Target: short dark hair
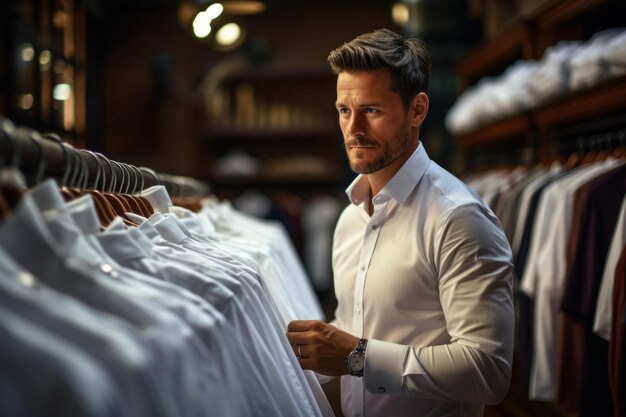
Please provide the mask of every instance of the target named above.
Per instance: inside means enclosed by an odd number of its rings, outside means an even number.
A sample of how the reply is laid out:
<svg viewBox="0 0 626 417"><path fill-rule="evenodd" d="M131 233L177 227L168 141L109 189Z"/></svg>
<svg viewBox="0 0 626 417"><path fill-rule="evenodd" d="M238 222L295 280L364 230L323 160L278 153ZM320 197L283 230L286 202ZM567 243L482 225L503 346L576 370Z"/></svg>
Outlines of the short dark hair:
<svg viewBox="0 0 626 417"><path fill-rule="evenodd" d="M391 90L398 93L405 107L408 107L412 99L420 92L427 93L431 67L430 54L424 41L419 38L410 38L406 39L400 35L387 29L379 29L372 32L361 35L330 52L328 60L334 73L338 74L345 70L352 71L364 71L385 68L389 70L391 78Z"/></svg>

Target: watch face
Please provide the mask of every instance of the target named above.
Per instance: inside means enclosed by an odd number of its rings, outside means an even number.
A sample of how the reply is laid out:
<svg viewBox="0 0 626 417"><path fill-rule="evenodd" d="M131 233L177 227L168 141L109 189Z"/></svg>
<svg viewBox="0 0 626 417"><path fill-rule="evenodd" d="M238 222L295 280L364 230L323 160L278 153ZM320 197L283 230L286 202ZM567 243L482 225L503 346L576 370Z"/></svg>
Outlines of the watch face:
<svg viewBox="0 0 626 417"><path fill-rule="evenodd" d="M349 357L348 363L349 369L353 372L359 372L363 370L364 366L364 355L361 353L355 353Z"/></svg>

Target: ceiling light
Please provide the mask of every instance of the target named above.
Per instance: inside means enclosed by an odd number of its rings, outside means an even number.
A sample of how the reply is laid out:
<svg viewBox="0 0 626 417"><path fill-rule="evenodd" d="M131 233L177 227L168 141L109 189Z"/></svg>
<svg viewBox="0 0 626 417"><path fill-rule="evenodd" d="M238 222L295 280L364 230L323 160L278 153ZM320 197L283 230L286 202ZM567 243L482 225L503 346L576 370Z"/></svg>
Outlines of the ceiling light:
<svg viewBox="0 0 626 417"><path fill-rule="evenodd" d="M409 22L410 14L409 8L406 4L400 3L395 3L392 7L392 18L395 23L400 26L404 26Z"/></svg>
<svg viewBox="0 0 626 417"><path fill-rule="evenodd" d="M234 23L228 23L223 26L217 31L216 36L216 41L219 45L224 46L230 46L236 44L240 40L242 33L241 28L238 24Z"/></svg>
<svg viewBox="0 0 626 417"><path fill-rule="evenodd" d="M222 4L218 3L214 3L209 6L205 11L207 17L213 20L220 16L224 10L224 6Z"/></svg>
<svg viewBox="0 0 626 417"><path fill-rule="evenodd" d="M193 30L196 37L200 38L204 38L208 36L211 32L211 23L212 19L209 16L206 11L200 11L196 16L193 22Z"/></svg>

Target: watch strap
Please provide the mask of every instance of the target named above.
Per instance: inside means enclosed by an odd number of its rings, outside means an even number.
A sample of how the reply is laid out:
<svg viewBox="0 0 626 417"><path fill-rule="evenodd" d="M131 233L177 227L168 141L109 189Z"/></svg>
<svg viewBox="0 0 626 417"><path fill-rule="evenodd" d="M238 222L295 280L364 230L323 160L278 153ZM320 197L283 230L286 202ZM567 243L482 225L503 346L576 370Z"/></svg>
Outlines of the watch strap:
<svg viewBox="0 0 626 417"><path fill-rule="evenodd" d="M363 338L361 339L360 339L357 345L354 350L354 351L362 353L365 353L367 345L368 340Z"/></svg>
<svg viewBox="0 0 626 417"><path fill-rule="evenodd" d="M365 353L367 345L368 340L363 338L358 342L356 347L346 356L345 362L348 369L348 373L353 376L362 377L365 368L358 370L351 369L351 365L350 360L355 355L362 356L363 362L365 358Z"/></svg>

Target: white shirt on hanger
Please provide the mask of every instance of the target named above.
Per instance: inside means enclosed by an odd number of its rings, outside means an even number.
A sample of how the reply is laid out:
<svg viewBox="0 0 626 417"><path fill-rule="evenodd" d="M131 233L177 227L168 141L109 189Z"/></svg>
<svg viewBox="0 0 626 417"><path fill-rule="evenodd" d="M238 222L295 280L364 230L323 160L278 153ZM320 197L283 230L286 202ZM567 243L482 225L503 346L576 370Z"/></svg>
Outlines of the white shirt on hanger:
<svg viewBox="0 0 626 417"><path fill-rule="evenodd" d="M519 252L523 236L532 197L538 189L553 177L561 173L564 169L561 165L553 164L547 173L540 176L527 185L527 186L524 190L520 199L518 215L511 244L514 257L515 259Z"/></svg>
<svg viewBox="0 0 626 417"><path fill-rule="evenodd" d="M593 327L593 331L599 336L608 341L610 341L612 322L613 287L616 279L615 273L618 261L626 244L626 196L622 203L617 223L611 242L602 278L600 290L598 295Z"/></svg>

